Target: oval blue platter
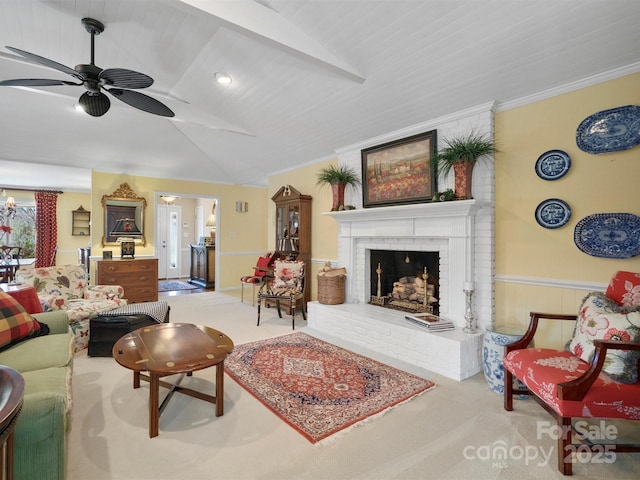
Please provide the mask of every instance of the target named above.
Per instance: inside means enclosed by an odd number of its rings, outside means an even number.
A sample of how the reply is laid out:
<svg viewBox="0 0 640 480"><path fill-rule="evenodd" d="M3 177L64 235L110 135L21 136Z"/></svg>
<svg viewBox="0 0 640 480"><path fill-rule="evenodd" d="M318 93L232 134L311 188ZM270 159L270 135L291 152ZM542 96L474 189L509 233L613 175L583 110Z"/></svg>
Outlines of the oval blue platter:
<svg viewBox="0 0 640 480"><path fill-rule="evenodd" d="M561 150L551 150L542 154L538 159L535 165L536 174L541 178L545 180L556 180L564 176L568 172L571 165L571 161L569 155L565 152Z"/></svg>
<svg viewBox="0 0 640 480"><path fill-rule="evenodd" d="M549 229L559 228L565 225L569 220L571 216L571 210L568 204L562 200L554 198L543 201L536 207L535 215L536 221L542 226Z"/></svg>
<svg viewBox="0 0 640 480"><path fill-rule="evenodd" d="M594 257L613 258L630 258L640 255L640 217L629 213L601 213L588 216L580 220L576 225L574 233L574 243L583 252Z"/></svg>
<svg viewBox="0 0 640 480"><path fill-rule="evenodd" d="M584 119L577 128L576 137L577 146L586 153L599 154L625 150L632 148L640 144L640 106L628 105L598 112Z"/></svg>

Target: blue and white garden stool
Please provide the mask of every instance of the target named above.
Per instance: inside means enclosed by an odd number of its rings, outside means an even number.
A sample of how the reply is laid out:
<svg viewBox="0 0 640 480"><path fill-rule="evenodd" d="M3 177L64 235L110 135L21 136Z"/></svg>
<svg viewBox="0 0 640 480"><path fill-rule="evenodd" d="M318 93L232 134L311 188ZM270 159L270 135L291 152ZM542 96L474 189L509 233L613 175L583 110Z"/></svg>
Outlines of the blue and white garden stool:
<svg viewBox="0 0 640 480"><path fill-rule="evenodd" d="M526 327L506 325L496 327L493 329L487 329L483 342L483 352L484 374L490 389L496 393L502 395L504 394L504 367L503 363L504 351L504 346L520 339L526 331ZM518 381L518 388L526 388L523 384ZM519 397L527 398L526 394Z"/></svg>

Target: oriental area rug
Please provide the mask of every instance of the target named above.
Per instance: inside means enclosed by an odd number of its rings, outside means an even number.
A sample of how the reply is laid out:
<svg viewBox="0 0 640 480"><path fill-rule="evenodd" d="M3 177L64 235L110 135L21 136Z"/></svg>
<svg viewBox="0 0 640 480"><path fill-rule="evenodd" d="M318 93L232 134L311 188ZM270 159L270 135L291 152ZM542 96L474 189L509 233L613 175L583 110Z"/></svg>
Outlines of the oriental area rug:
<svg viewBox="0 0 640 480"><path fill-rule="evenodd" d="M297 332L269 339L237 345L225 361L225 371L239 384L284 421L314 444L340 431L383 413L393 407L435 387L435 383L344 349L301 332Z"/></svg>
<svg viewBox="0 0 640 480"><path fill-rule="evenodd" d="M168 280L170 281L160 281L158 284L158 291L161 292L171 291L186 290L196 289L200 287L183 281Z"/></svg>

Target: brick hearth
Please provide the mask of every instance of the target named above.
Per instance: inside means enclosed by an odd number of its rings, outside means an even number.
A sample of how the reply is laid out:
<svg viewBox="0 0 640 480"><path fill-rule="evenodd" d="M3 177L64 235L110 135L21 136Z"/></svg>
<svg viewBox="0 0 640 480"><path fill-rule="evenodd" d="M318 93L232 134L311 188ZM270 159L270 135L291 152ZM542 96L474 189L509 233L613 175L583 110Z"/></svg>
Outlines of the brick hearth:
<svg viewBox="0 0 640 480"><path fill-rule="evenodd" d="M308 327L312 329L344 340L404 362L459 381L469 378L481 370L481 353L483 333L465 334L459 327L452 331L431 333L406 321L402 312L366 304L353 304L327 305L316 302L308 302Z"/></svg>

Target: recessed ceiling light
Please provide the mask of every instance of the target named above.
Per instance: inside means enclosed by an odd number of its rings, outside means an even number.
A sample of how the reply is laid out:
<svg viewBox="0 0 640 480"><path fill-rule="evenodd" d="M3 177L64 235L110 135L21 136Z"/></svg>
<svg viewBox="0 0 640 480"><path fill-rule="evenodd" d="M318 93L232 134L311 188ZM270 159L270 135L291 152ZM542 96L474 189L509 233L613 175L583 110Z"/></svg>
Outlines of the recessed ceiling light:
<svg viewBox="0 0 640 480"><path fill-rule="evenodd" d="M213 75L218 83L226 85L232 83L232 78L227 74L223 72L217 72Z"/></svg>

